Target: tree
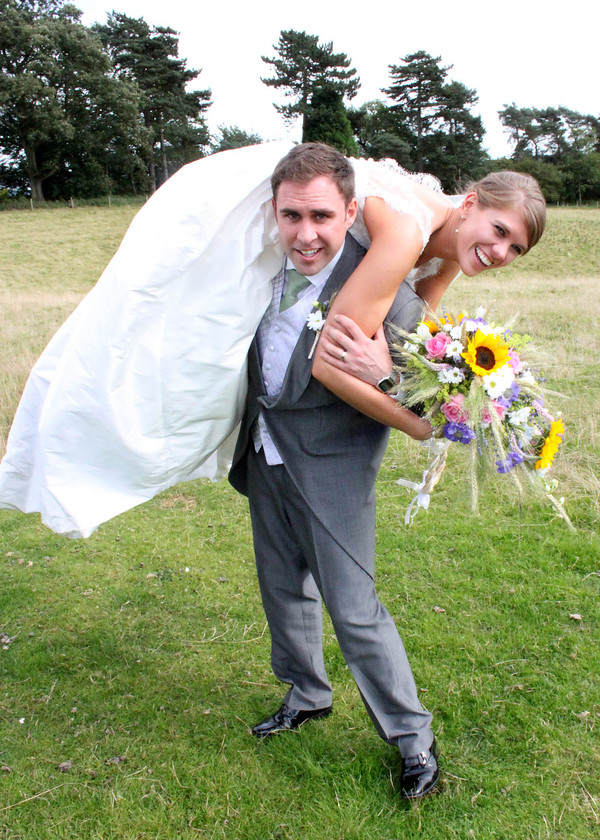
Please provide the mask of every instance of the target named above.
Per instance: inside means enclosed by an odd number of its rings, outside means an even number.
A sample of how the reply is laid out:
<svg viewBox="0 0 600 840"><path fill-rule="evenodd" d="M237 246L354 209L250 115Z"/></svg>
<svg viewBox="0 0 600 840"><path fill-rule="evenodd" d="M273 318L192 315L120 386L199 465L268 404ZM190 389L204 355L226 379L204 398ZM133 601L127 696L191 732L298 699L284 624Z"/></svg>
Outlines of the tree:
<svg viewBox="0 0 600 840"><path fill-rule="evenodd" d="M292 122L297 116L302 116L302 141L306 140L307 127L312 117L313 123L313 134L317 116L311 109L321 107L318 102L326 96L333 97L334 92L342 105L344 97L352 99L361 84L354 68L350 68L351 60L343 53L333 53L333 43L320 44L317 36L309 35L303 31L286 30L281 32L278 44L273 46L279 55L278 59L262 56L262 60L273 67L276 75L272 78L262 78L261 81L268 86L283 90L285 96L295 100L289 104L274 106L287 122ZM317 101L312 102L316 93Z"/></svg>
<svg viewBox="0 0 600 840"><path fill-rule="evenodd" d="M406 169L412 169L412 132L399 120L398 113L380 100L374 100L366 103L358 108L349 110L349 117L360 151L363 156L377 160L388 158L395 160Z"/></svg>
<svg viewBox="0 0 600 840"><path fill-rule="evenodd" d="M439 64L441 57L434 58L424 50L408 55L401 59L402 64L389 66L392 84L384 91L394 103L393 109L399 113L404 124L409 127L413 135L416 154L417 171L424 171L423 138L430 132L438 117L440 106L439 102L445 78L450 67L441 67Z"/></svg>
<svg viewBox="0 0 600 840"><path fill-rule="evenodd" d="M492 161L489 166L490 171L513 170L531 175L537 180L548 203L558 203L565 200L566 193L564 176L559 167L554 164L545 162L532 156L527 156L517 160L509 158L502 158Z"/></svg>
<svg viewBox="0 0 600 840"><path fill-rule="evenodd" d="M473 115L469 110L479 102L476 91L468 88L460 82L451 82L442 86L438 99L437 130L423 139L422 144L424 156L427 162L427 170L438 177L448 192L459 192L465 175L470 180L476 179L483 174L483 169L487 156L481 145L485 131L480 117Z"/></svg>
<svg viewBox="0 0 600 840"><path fill-rule="evenodd" d="M515 146L513 157L518 159L526 155L532 155L537 158L548 157L557 160L567 152L586 153L597 150L599 121L591 115L584 115L563 107L548 107L543 109L531 108L518 108L514 102L509 106L505 105L503 110L498 113L500 119Z"/></svg>
<svg viewBox="0 0 600 840"><path fill-rule="evenodd" d="M351 123L341 95L336 89L327 84L323 84L315 87L312 94L310 109L306 115L303 142L324 142L337 149L347 155L358 155L359 149L353 135Z"/></svg>
<svg viewBox="0 0 600 840"><path fill-rule="evenodd" d="M596 152L574 155L564 162L561 168L564 174L567 190L567 200L579 203L585 200L600 198L600 153Z"/></svg>
<svg viewBox="0 0 600 840"><path fill-rule="evenodd" d="M156 168L158 163L165 181L170 169L174 170L183 164L202 155L203 149L209 142L209 134L203 114L210 105L211 90L186 91L187 84L196 79L201 71L188 69L185 60L178 58L178 34L170 28L149 26L143 18L135 19L112 11L105 25L96 24L94 28L111 57L116 77L134 82L141 92L140 109L146 136L146 154L152 190L157 186Z"/></svg>
<svg viewBox="0 0 600 840"><path fill-rule="evenodd" d="M263 142L262 138L258 134L252 133L248 133L236 126L222 126L217 127L221 137L214 138L211 144L211 153L248 146L259 144Z"/></svg>
<svg viewBox="0 0 600 840"><path fill-rule="evenodd" d="M96 38L80 22L81 12L60 0L0 0L0 151L7 156L12 167L27 174L33 199L44 200L43 184L62 168L77 166L82 147L95 136L101 139L100 155L105 146L122 147L135 137L135 117L131 107L135 97L130 86L109 78L110 62ZM98 150L92 152L88 144L87 155L98 157Z"/></svg>
<svg viewBox="0 0 600 840"><path fill-rule="evenodd" d="M404 57L400 65L389 65L393 84L385 90L393 103L389 109L395 117L399 137L411 147L412 166L418 171L426 171L439 177L445 189L455 191L459 182L465 177L473 178L478 176L487 157L482 147L484 130L481 118L470 111L479 102L476 91L459 82L445 82L449 68L440 65L440 57L435 58L423 50Z"/></svg>
<svg viewBox="0 0 600 840"><path fill-rule="evenodd" d="M513 103L499 112L499 118L509 133L514 146L513 165L521 170L524 166L538 179L548 201L580 202L587 199L598 199L600 195L600 184L598 160L600 122L595 116L582 114L563 107L531 108L519 108ZM534 172L532 167L533 162L537 165Z"/></svg>
<svg viewBox="0 0 600 840"><path fill-rule="evenodd" d="M518 108L513 101L512 105L505 105L504 110L497 112L500 119L515 146L514 157L519 158L527 154L532 154L536 159L539 155L538 145L540 134L540 127L537 121L537 110L528 108Z"/></svg>

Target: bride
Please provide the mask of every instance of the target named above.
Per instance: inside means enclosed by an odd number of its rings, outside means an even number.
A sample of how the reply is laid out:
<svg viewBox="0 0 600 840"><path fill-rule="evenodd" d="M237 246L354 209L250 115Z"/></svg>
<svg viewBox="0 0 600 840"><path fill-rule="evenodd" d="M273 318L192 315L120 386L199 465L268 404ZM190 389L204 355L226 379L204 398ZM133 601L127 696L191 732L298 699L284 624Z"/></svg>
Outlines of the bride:
<svg viewBox="0 0 600 840"><path fill-rule="evenodd" d="M271 279L278 272L283 257L272 207L271 173L291 144L269 143L211 155L179 170L146 204L133 221L119 249L94 288L54 336L31 372L15 417L0 470L0 507L41 512L43 522L57 533L86 537L105 521L177 483L204 475L215 479L226 472L244 405L247 350L271 297ZM353 161L360 212L351 232L369 251L332 306L330 317L350 316L367 336L375 333L404 277L434 309L445 289L460 270L470 275L506 264L539 241L545 223L544 201L534 179L512 173L495 173L472 188L462 202L444 196L433 178L421 182L388 162ZM321 353L313 371L332 391L378 419L394 426L391 399L348 373L350 369ZM330 347L342 340L340 355L352 345L346 331L329 331Z"/></svg>

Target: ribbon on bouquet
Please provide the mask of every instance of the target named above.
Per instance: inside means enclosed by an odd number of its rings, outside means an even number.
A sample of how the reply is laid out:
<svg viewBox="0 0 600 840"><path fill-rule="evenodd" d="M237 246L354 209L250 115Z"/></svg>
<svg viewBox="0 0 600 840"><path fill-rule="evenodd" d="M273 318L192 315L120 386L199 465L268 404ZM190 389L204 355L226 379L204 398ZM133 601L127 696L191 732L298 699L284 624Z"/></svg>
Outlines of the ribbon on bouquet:
<svg viewBox="0 0 600 840"><path fill-rule="evenodd" d="M423 474L423 478L421 483L414 482L399 478L396 483L416 492L416 494L406 511L404 520L406 525L411 525L420 508L427 510L429 506L431 493L440 479L446 464L447 454L451 441L444 439L432 439L423 442L424 447L428 448L432 460Z"/></svg>

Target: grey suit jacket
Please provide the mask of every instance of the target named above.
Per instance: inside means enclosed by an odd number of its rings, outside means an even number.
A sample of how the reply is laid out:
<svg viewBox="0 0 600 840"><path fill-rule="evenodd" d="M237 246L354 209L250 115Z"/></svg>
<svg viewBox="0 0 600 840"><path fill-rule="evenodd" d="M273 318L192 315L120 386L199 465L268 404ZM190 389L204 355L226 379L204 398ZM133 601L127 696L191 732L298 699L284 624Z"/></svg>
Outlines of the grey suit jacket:
<svg viewBox="0 0 600 840"><path fill-rule="evenodd" d="M389 429L346 404L311 376L312 362L308 357L315 333L304 327L291 357L280 393L275 396L266 395L263 386L259 354L256 338L251 346L249 358L249 393L229 479L238 492L248 495L247 449L253 445L251 428L261 410L275 444L290 476L314 514L342 545L352 545L355 552L372 551L374 544L374 525L375 481L389 436ZM365 250L348 233L342 255L324 288L319 300L326 302L340 289L364 256ZM386 319L386 324L412 329L421 316L424 304L408 284L402 283Z"/></svg>

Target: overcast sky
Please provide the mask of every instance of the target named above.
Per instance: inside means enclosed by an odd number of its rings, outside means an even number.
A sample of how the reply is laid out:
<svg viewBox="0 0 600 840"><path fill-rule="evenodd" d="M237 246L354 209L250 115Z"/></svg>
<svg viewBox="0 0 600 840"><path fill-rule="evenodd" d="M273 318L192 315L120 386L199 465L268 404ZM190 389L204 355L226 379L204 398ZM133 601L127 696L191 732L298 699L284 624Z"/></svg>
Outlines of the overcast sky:
<svg viewBox="0 0 600 840"><path fill-rule="evenodd" d="M99 0L72 0L84 13L82 23L105 22L107 12L113 10L135 17L143 17L150 25L171 27L180 33L180 56L187 59L188 67L203 70L193 87L212 89L213 104L206 115L213 133L219 125L238 126L246 131L258 133L265 139L299 138L299 128L288 130L271 103L284 101L279 93L261 83L259 77L272 75L260 55L272 57L281 30L292 29L318 36L321 42L333 42L334 51L348 54L363 83L352 104L358 105L374 98L385 98L380 89L389 85L389 65L420 49L441 57L443 65L453 65L448 77L477 90L479 97L478 111L486 129L484 145L494 157L511 153L510 147L497 117L497 111L514 101L519 107L564 106L580 112L600 115L599 51L600 5L592 0L573 0L559 5L522 0L506 0L502 3L485 3L480 0L424 0L412 3L401 0L379 0L370 7L372 16L340 13L343 3L326 0L303 0L295 9L281 0L209 0L203 3L192 0Z"/></svg>

